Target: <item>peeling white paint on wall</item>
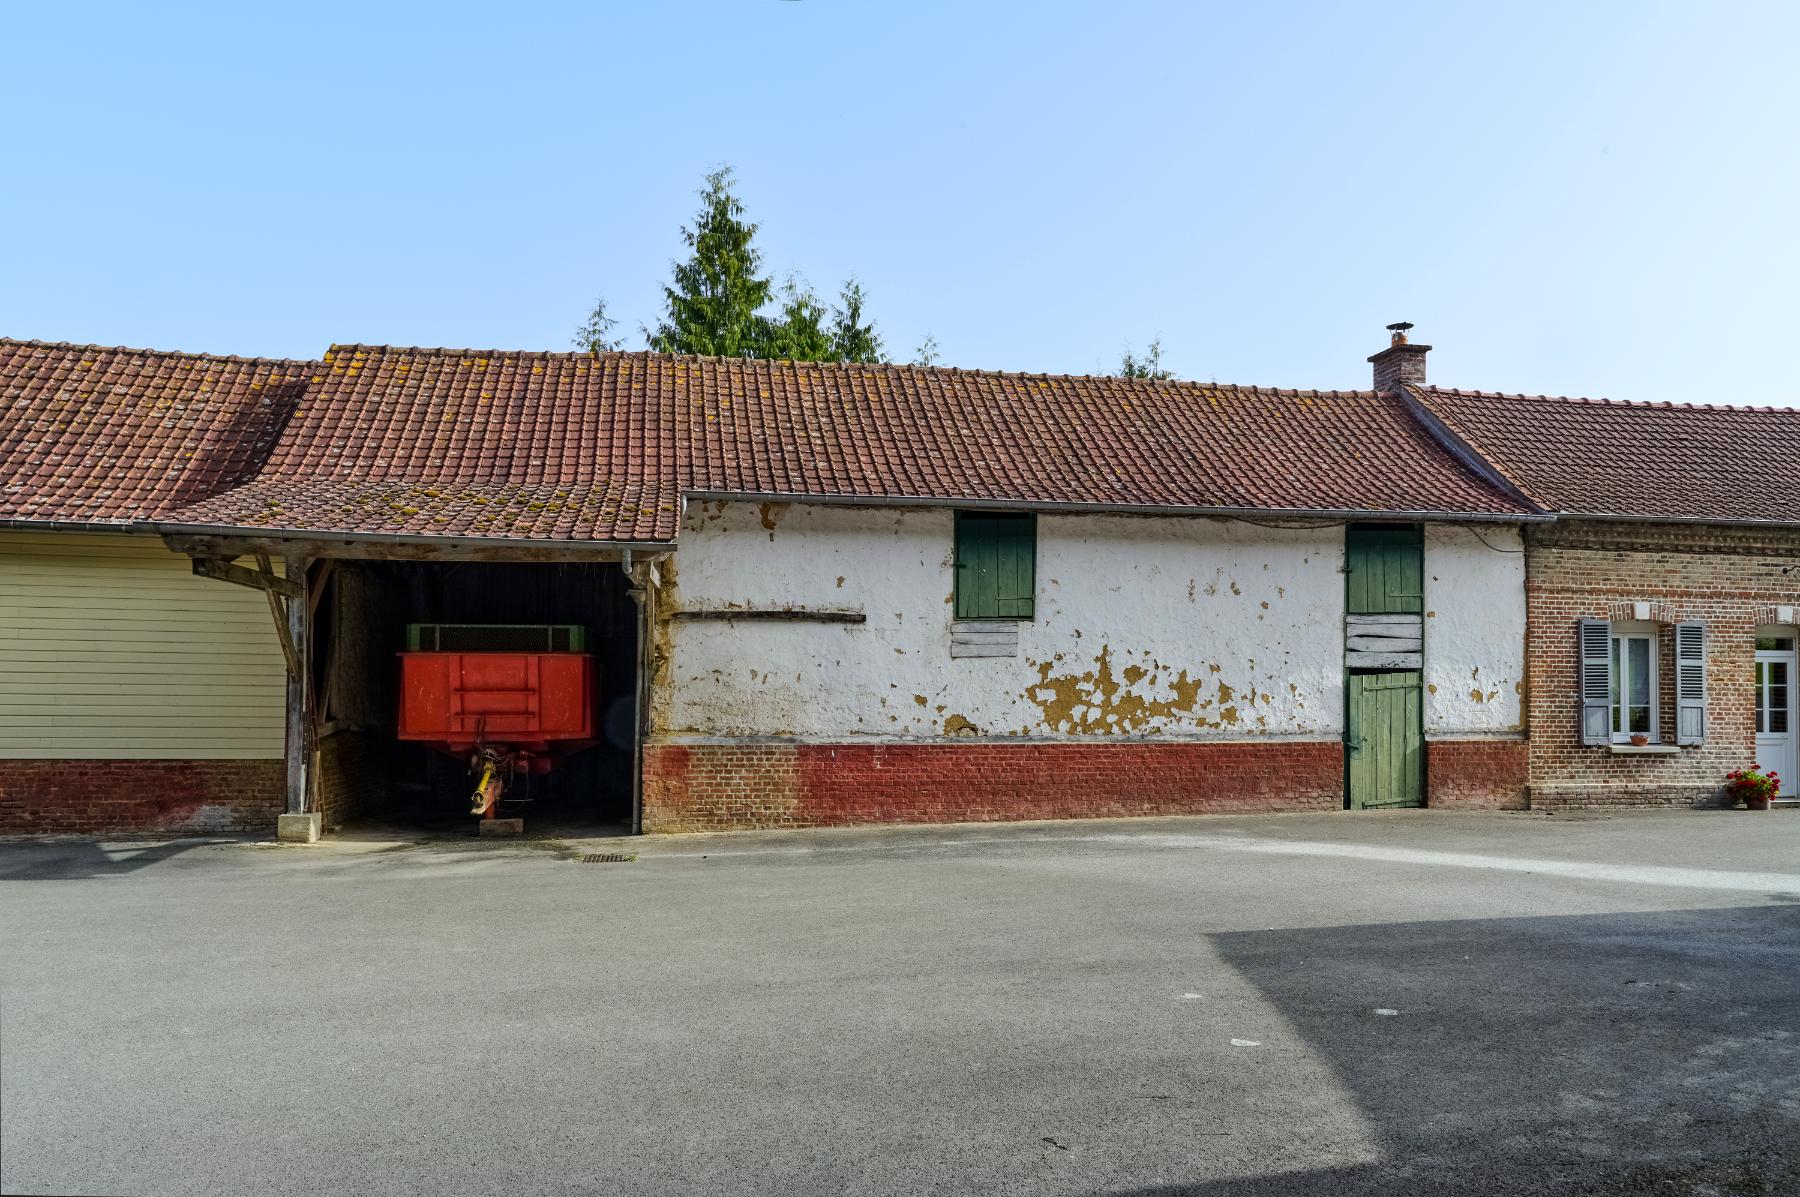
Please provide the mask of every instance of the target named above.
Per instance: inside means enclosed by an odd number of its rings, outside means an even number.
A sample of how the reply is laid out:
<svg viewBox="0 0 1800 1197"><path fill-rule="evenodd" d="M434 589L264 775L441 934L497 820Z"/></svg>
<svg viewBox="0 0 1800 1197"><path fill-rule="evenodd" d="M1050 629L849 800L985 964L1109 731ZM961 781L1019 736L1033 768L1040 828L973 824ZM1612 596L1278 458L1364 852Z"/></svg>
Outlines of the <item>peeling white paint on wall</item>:
<svg viewBox="0 0 1800 1197"><path fill-rule="evenodd" d="M1426 692L1424 711L1425 734L1435 737L1521 732L1526 644L1525 568L1521 535L1516 528L1486 525L1475 531L1468 526L1427 524L1424 535L1425 599L1424 652Z"/></svg>
<svg viewBox="0 0 1800 1197"><path fill-rule="evenodd" d="M1036 619L1018 622L1019 651L1014 657L952 658L953 514L948 508L874 508L714 502L691 505L680 540L678 602L681 609L796 608L862 611L866 623L697 619L670 624L672 684L663 736L917 739L965 735L1067 739L1132 736L1180 739L1333 738L1343 731L1343 527L1273 528L1220 519L1042 514L1038 521ZM1524 564L1516 528L1428 525L1425 531L1425 731L1434 738L1516 734L1521 728L1525 646Z"/></svg>
<svg viewBox="0 0 1800 1197"><path fill-rule="evenodd" d="M1191 739L1339 736L1342 725L1343 529L1329 526L1282 530L1216 519L1042 514L1038 521L1036 619L1020 622L1017 657L952 658L953 513L947 508L892 509L706 502L689 507L677 559L679 608L689 611L755 607L859 609L868 617L862 624L710 619L678 620L670 625L672 682L665 735L923 738L964 735L1072 738L1127 736Z"/></svg>

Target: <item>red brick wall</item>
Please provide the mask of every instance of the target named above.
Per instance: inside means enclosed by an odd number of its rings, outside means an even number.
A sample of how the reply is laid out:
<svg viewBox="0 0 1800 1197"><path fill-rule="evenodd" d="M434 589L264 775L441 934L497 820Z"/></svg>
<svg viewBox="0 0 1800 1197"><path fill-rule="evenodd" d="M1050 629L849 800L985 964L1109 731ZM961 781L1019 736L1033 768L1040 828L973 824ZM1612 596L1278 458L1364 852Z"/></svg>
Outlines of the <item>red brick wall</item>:
<svg viewBox="0 0 1800 1197"><path fill-rule="evenodd" d="M646 745L643 824L648 832L664 832L881 823L934 823L1223 812L1340 809L1343 801L1343 749L1338 741L1270 741L1259 743L996 743L991 741L864 745L751 742Z"/></svg>
<svg viewBox="0 0 1800 1197"><path fill-rule="evenodd" d="M1437 740L1427 742L1427 806L1436 809L1522 810L1528 807L1529 745L1521 739Z"/></svg>
<svg viewBox="0 0 1800 1197"><path fill-rule="evenodd" d="M354 731L338 731L324 738L319 745L313 800L324 827L330 830L367 817L380 810L391 789L390 771L393 742L391 735Z"/></svg>
<svg viewBox="0 0 1800 1197"><path fill-rule="evenodd" d="M1571 521L1532 529L1528 542L1527 573L1531 805L1535 808L1615 804L1638 805L1719 801L1724 773L1754 759L1753 668L1756 625L1770 606L1800 604L1800 574L1782 575L1781 567L1800 563L1800 535L1696 526L1614 524ZM1618 603L1656 603L1658 620L1704 620L1708 639L1708 743L1660 756L1627 756L1580 744L1577 635L1579 617L1612 618ZM1659 650L1660 735L1663 742L1674 742L1672 630L1664 625Z"/></svg>
<svg viewBox="0 0 1800 1197"><path fill-rule="evenodd" d="M195 834L229 832L272 833L277 815L285 808L285 770L280 760L0 760L0 834L93 834L126 833Z"/></svg>

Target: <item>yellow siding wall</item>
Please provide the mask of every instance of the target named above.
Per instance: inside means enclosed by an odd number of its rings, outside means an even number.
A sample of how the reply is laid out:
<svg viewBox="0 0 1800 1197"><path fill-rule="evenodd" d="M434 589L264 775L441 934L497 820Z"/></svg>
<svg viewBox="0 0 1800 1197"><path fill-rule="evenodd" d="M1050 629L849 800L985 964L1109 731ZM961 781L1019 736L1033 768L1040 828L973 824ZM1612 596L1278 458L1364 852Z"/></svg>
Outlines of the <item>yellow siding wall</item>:
<svg viewBox="0 0 1800 1197"><path fill-rule="evenodd" d="M283 659L266 598L256 590L192 576L188 558L169 552L156 537L77 533L0 531L0 759L270 759L283 755L285 680Z"/></svg>

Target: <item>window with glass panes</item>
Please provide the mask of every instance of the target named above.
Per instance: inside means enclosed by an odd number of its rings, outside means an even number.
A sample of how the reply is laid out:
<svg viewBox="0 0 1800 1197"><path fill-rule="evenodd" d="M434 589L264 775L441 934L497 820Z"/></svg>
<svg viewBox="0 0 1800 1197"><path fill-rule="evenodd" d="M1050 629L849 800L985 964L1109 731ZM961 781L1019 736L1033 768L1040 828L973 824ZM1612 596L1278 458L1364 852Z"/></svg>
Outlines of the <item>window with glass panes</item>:
<svg viewBox="0 0 1800 1197"><path fill-rule="evenodd" d="M1789 661L1760 661L1755 662L1755 711L1756 733L1779 735L1789 732L1791 668ZM1793 652L1795 642L1793 637L1759 637L1756 646L1759 651Z"/></svg>
<svg viewBox="0 0 1800 1197"><path fill-rule="evenodd" d="M1611 638L1611 729L1615 738L1625 739L1637 734L1647 735L1654 739L1656 723L1656 637L1648 633L1614 633Z"/></svg>

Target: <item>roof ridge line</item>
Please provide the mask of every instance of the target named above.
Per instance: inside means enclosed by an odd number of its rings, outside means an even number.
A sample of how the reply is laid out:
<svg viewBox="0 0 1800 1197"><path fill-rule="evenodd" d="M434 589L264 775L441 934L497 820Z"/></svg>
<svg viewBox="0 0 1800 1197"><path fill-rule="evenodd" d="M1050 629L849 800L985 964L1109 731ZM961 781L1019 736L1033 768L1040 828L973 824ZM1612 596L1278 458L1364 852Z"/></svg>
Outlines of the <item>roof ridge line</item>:
<svg viewBox="0 0 1800 1197"><path fill-rule="evenodd" d="M442 346L409 346L353 342L331 343L326 354L356 353L387 356L412 355L449 358L474 357L603 361L622 357L672 362L740 364L753 369L766 369L776 365L856 371L965 376L1030 380L1152 385L1297 397L1372 398L1380 394L1374 390L1355 390L1284 387L1178 378L1162 379L1133 378L1109 374L1075 374L1038 371L1015 371L895 362L804 361L782 358L754 358L718 355L668 353L651 350L613 350L596 354L581 350L473 348Z"/></svg>
<svg viewBox="0 0 1800 1197"><path fill-rule="evenodd" d="M276 358L162 349L93 343L61 342L5 337L0 337L0 346L127 354L138 356L173 357L226 362L313 366L321 364L321 359Z"/></svg>
<svg viewBox="0 0 1800 1197"><path fill-rule="evenodd" d="M1461 464L1491 484L1497 483L1504 492L1541 512L1554 513L1557 509L1482 449L1478 442L1451 417L1428 402L1424 392L1437 389L1419 386L1401 381L1400 396L1410 415Z"/></svg>
<svg viewBox="0 0 1800 1197"><path fill-rule="evenodd" d="M1763 404L1716 403L1662 400L1636 400L1599 397L1500 392L1435 386L1424 386L1419 390L1469 398L1516 400L1541 400L1562 403L1649 410L1720 411L1744 411L1775 414L1800 411L1800 407Z"/></svg>

